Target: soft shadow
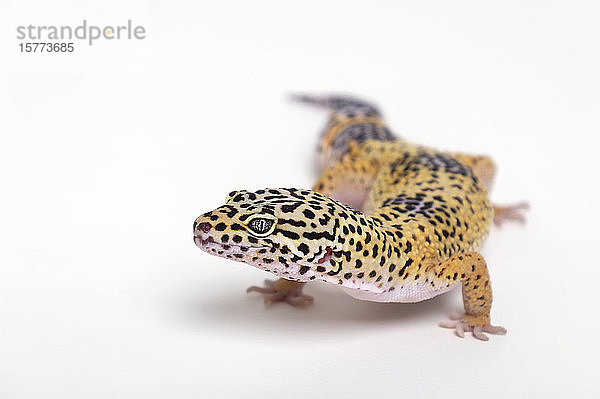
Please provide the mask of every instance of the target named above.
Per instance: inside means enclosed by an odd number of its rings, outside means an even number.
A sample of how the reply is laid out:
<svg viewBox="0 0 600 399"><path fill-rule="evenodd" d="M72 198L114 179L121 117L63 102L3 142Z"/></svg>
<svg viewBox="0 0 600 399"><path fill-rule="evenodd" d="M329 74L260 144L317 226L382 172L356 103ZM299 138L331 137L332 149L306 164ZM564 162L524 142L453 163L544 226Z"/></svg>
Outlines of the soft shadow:
<svg viewBox="0 0 600 399"><path fill-rule="evenodd" d="M224 332L236 334L241 331L247 332L251 330L257 333L304 334L308 331L328 335L334 332L348 334L379 327L426 320L429 325L432 319L439 321L445 319L450 312L462 310L461 301L454 292L422 302L413 304L385 303L377 303L357 300L348 296L336 287L328 285L315 283L306 287L305 292L315 298L314 304L304 308L295 308L285 303L263 304L262 296L258 294L232 293L230 289L220 293L214 292L204 294L179 297L176 304L181 321L195 328L214 329Z"/></svg>

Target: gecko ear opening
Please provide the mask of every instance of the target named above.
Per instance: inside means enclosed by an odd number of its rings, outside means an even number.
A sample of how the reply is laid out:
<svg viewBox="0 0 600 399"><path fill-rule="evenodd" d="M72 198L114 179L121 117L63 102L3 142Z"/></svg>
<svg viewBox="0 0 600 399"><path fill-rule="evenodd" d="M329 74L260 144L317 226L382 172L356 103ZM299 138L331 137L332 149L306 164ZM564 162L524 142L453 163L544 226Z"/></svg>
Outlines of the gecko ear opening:
<svg viewBox="0 0 600 399"><path fill-rule="evenodd" d="M329 247L327 247L323 253L319 257L314 260L316 260L318 264L328 264L332 257L332 249Z"/></svg>

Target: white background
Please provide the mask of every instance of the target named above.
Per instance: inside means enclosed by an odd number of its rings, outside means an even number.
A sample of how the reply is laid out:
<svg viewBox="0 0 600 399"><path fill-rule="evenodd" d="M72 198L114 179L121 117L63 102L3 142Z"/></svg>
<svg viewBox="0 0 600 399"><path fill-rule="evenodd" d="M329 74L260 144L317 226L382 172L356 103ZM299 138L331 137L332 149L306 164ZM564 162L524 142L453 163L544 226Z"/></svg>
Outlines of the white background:
<svg viewBox="0 0 600 399"><path fill-rule="evenodd" d="M225 2L11 1L0 4L0 398L189 398L212 397L300 398L339 397L599 397L598 234L600 99L600 4L592 1L407 1L397 2L269 1ZM315 284L306 288L315 298L314 306L303 310L280 304L266 308L258 295L245 295L245 288L268 277L268 273L203 253L191 242L194 217L221 204L229 190L271 187L310 187L315 178L314 150L326 113L287 102L290 92L357 94L379 103L392 128L407 139L449 150L490 154L500 167L492 196L497 204L528 200L532 206L527 225L494 229L483 250L490 266L494 288L493 322L508 327L508 335L480 343L470 335L462 340L436 325L452 311L462 310L460 291L419 304L378 304L356 301L332 286ZM17 25L79 25L84 18L96 25L142 24L148 35L143 41L77 42L71 54L20 54L16 37Z"/></svg>

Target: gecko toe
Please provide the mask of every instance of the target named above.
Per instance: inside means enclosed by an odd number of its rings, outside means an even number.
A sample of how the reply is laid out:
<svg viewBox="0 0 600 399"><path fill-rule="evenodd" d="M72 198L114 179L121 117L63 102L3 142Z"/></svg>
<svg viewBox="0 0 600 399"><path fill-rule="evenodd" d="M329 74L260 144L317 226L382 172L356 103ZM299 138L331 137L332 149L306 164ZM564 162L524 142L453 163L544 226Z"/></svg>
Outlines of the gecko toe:
<svg viewBox="0 0 600 399"><path fill-rule="evenodd" d="M263 294L272 294L275 292L272 288L266 287L250 286L252 287L248 287L246 291L248 293L253 292L257 292Z"/></svg>
<svg viewBox="0 0 600 399"><path fill-rule="evenodd" d="M451 313L450 320L446 320L439 323L439 326L445 328L454 329L457 336L464 339L465 332L471 332L475 338L484 341L488 341L489 338L486 333L498 335L502 335L506 334L507 330L500 326L495 326L488 324L490 322L480 320L479 317L466 314Z"/></svg>
<svg viewBox="0 0 600 399"><path fill-rule="evenodd" d="M307 306L313 303L314 300L313 297L307 295L301 294L302 295L294 296L289 296L286 300L286 302L294 306L298 307L302 307Z"/></svg>
<svg viewBox="0 0 600 399"><path fill-rule="evenodd" d="M458 322L456 325L455 332L458 337L463 338L464 338L464 326L462 322Z"/></svg>
<svg viewBox="0 0 600 399"><path fill-rule="evenodd" d="M491 334L500 335L504 335L508 332L507 331L504 327L499 326L495 326L489 325L490 326L485 326L483 327L483 331Z"/></svg>
<svg viewBox="0 0 600 399"><path fill-rule="evenodd" d="M483 329L482 326L475 326L473 329L473 336L478 339L484 341L488 341L489 339L485 333L483 333Z"/></svg>
<svg viewBox="0 0 600 399"><path fill-rule="evenodd" d="M458 321L452 320L445 320L447 321L443 321L438 324L440 327L445 328L455 329L457 324L458 324Z"/></svg>

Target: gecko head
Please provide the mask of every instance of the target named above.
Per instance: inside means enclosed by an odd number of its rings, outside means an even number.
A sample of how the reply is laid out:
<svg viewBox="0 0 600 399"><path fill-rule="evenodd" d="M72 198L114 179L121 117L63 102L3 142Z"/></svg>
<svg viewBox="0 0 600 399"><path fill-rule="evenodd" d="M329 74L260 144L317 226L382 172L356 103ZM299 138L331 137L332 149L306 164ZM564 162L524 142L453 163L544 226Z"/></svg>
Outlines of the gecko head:
<svg viewBox="0 0 600 399"><path fill-rule="evenodd" d="M341 238L344 219L353 211L336 201L311 190L283 189L265 189L254 192L244 191L233 191L227 196L225 204L198 217L194 223L194 241L197 246L210 254L249 264L282 277L304 281L314 279L320 274L328 272L338 267L335 254L341 252L343 242Z"/></svg>

